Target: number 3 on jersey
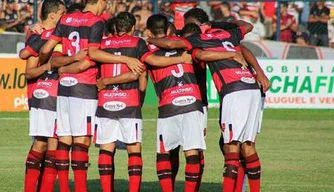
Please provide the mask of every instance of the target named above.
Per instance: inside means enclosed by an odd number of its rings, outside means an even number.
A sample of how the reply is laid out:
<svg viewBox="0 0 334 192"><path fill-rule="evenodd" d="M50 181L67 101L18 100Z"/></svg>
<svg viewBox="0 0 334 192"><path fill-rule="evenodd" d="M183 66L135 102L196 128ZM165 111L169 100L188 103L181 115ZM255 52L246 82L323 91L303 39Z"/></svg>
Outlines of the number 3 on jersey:
<svg viewBox="0 0 334 192"><path fill-rule="evenodd" d="M76 31L74 31L70 33L68 37L68 38L71 42L71 44L74 48L74 54L69 48L68 51L68 56L71 56L78 53L80 50L80 36L78 32Z"/></svg>
<svg viewBox="0 0 334 192"><path fill-rule="evenodd" d="M175 77L179 78L183 76L184 72L182 65L183 64L177 64L178 70L180 72L176 72L173 68L173 70L171 70L172 75ZM175 52L166 52L165 56L167 57L177 54L176 50Z"/></svg>

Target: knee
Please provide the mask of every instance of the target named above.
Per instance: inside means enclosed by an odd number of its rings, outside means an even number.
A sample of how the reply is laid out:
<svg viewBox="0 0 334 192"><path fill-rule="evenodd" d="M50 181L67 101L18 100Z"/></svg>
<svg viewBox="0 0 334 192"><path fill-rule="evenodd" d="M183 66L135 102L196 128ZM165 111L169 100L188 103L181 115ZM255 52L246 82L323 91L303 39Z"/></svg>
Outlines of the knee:
<svg viewBox="0 0 334 192"><path fill-rule="evenodd" d="M246 143L242 144L242 152L244 157L247 157L254 154L255 153L256 153L255 147L255 143L251 142L244 142Z"/></svg>
<svg viewBox="0 0 334 192"><path fill-rule="evenodd" d="M233 141L227 144L224 144L223 149L224 153L233 153L240 152L240 143L236 141Z"/></svg>
<svg viewBox="0 0 334 192"><path fill-rule="evenodd" d="M88 148L90 146L91 142L91 138L89 137L75 137L74 139L74 143L79 143L87 146Z"/></svg>

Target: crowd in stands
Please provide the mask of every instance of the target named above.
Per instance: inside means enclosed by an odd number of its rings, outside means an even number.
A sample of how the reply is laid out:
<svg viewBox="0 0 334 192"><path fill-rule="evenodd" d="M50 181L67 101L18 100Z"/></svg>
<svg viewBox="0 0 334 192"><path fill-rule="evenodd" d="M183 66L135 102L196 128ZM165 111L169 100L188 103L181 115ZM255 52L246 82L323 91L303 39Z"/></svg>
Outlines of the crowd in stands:
<svg viewBox="0 0 334 192"><path fill-rule="evenodd" d="M276 36L277 22L276 18L277 2L273 1L260 2L260 1L249 2L221 1L207 1L189 2L165 1L159 3L159 12L166 15L171 23L174 23L177 29L183 28L183 22L182 16L188 10L194 7L198 6L208 12L212 20L219 21L227 21L241 19L248 21L254 25L253 31L245 36L245 40L265 40L263 39L275 40ZM293 1L281 3L280 11L281 15L280 24L280 41L296 43L302 45L312 45L330 47L334 47L334 2L321 0L317 2ZM22 32L26 32L28 28L33 22L34 5L34 0L0 0L0 34L5 31ZM137 20L136 29L136 35L141 36L145 36L146 22L147 18L153 13L153 5L151 1L143 0L138 1L126 0L109 0L106 12L106 17L110 18L124 11L128 11L134 14ZM73 3L83 3L84 0L64 0L65 4L69 5ZM42 3L38 0L38 11Z"/></svg>

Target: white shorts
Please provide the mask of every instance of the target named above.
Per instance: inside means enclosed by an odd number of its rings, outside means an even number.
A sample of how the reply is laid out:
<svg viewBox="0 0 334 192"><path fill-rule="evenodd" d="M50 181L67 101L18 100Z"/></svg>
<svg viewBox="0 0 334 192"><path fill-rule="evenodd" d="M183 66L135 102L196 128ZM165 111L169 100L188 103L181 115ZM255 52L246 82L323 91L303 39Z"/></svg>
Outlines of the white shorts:
<svg viewBox="0 0 334 192"><path fill-rule="evenodd" d="M178 147L180 145L182 146L184 151L190 150L194 149L205 150L206 148L203 131L203 113L199 111L195 111L187 113L166 118L159 118L157 121L157 152L159 153L163 152L167 152Z"/></svg>
<svg viewBox="0 0 334 192"><path fill-rule="evenodd" d="M29 136L37 136L48 137L52 137L56 138L56 133L55 133L57 128L56 123L56 112L48 110L42 109L31 108L29 112Z"/></svg>
<svg viewBox="0 0 334 192"><path fill-rule="evenodd" d="M118 141L128 144L137 143L137 142L141 143L142 139L142 119L137 119L125 118L117 119L101 118L97 118L97 127L96 140L96 144L107 144L112 143Z"/></svg>
<svg viewBox="0 0 334 192"><path fill-rule="evenodd" d="M257 133L259 134L261 130L263 118L264 107L265 101L265 97L261 97L261 109L259 121L259 125Z"/></svg>
<svg viewBox="0 0 334 192"><path fill-rule="evenodd" d="M83 99L79 98L69 97L57 96L57 136L90 136L94 134L95 116L96 111L97 107L97 100Z"/></svg>
<svg viewBox="0 0 334 192"><path fill-rule="evenodd" d="M206 138L207 132L207 126L208 112L208 108L209 107L205 106L203 108L203 130L204 138Z"/></svg>
<svg viewBox="0 0 334 192"><path fill-rule="evenodd" d="M229 143L233 141L245 142L248 141L254 142L259 129L261 109L261 95L259 90L244 90L231 93L226 95L223 99L221 111L221 124L222 132L224 139L224 143Z"/></svg>

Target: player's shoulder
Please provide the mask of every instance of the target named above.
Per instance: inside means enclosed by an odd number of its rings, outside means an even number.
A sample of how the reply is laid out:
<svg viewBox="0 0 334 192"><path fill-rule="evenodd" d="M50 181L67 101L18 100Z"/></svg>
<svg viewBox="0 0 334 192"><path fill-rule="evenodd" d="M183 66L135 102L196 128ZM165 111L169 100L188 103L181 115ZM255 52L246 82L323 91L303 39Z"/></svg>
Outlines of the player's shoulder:
<svg viewBox="0 0 334 192"><path fill-rule="evenodd" d="M43 39L49 39L52 35L53 32L55 28L50 28L52 29L45 30L42 32L41 37Z"/></svg>
<svg viewBox="0 0 334 192"><path fill-rule="evenodd" d="M211 29L205 33L204 34L200 34L201 39L204 40L214 40L216 39L221 40L225 39L230 38L233 33L236 33L234 32L240 28L234 28L229 30L219 29L214 28L212 29Z"/></svg>
<svg viewBox="0 0 334 192"><path fill-rule="evenodd" d="M149 50L149 51L154 52L158 51L159 50L161 49L155 45L151 44L147 44L149 45L147 46Z"/></svg>
<svg viewBox="0 0 334 192"><path fill-rule="evenodd" d="M95 24L95 23L102 22L104 23L104 21L102 17L100 16L98 16L96 15L91 12L83 12L82 18L87 19L87 23L85 23L91 26Z"/></svg>

